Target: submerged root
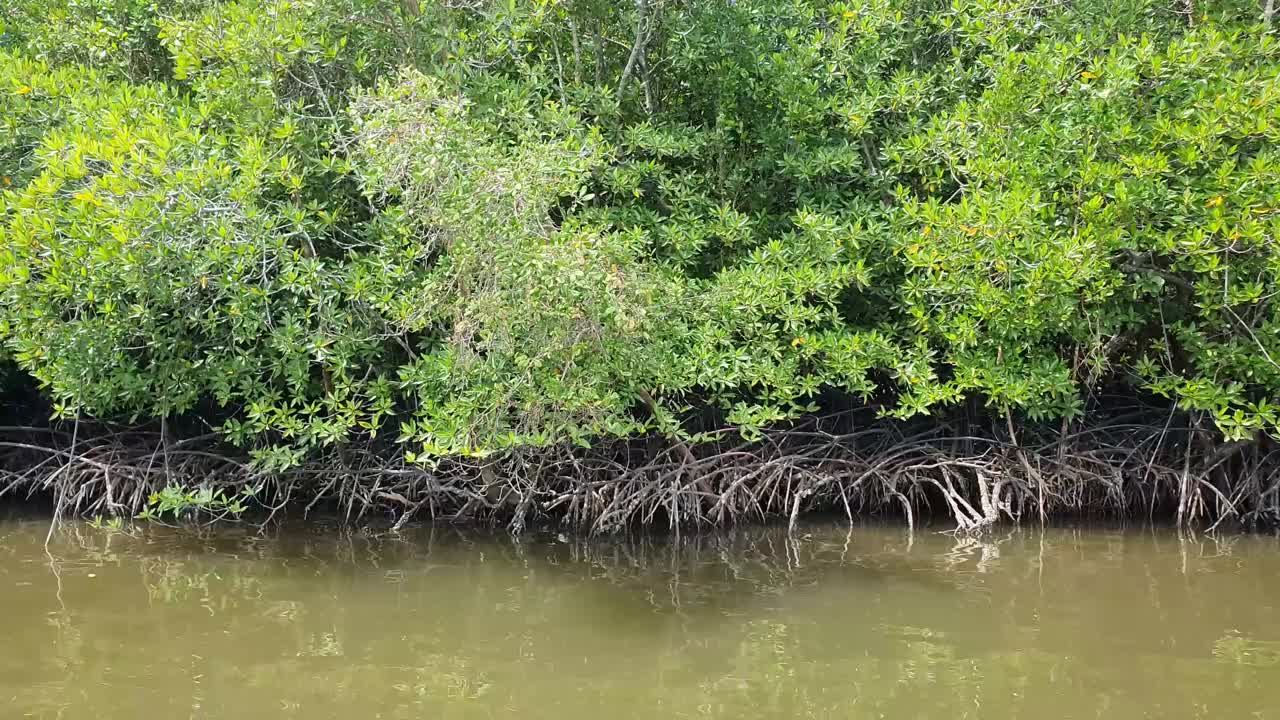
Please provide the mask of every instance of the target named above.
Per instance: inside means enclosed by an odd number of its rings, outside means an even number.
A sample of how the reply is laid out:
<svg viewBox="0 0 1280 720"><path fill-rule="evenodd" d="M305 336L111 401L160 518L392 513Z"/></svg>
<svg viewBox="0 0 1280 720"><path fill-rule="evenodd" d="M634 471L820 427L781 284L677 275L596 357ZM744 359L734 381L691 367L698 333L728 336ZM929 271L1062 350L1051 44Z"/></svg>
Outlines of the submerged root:
<svg viewBox="0 0 1280 720"><path fill-rule="evenodd" d="M1155 415L1097 420L1076 430L1022 435L959 433L948 423L909 425L849 413L812 418L748 442L729 429L702 445L667 444L656 450L644 441L615 441L585 449L560 446L515 451L491 460L448 458L430 469L405 463L394 446L348 446L282 474L263 475L211 434L167 443L161 433L132 430L73 435L53 429L7 428L0 438L6 461L0 469L0 496L43 493L58 498L61 513L83 515L137 513L152 493L169 484L233 491L249 486L262 486L259 498L273 514L286 507L336 506L352 522L377 512L399 527L414 519L503 521L515 533L533 522L551 520L599 534L660 523L674 529L780 518L794 525L803 512L836 511L849 518L879 512L900 514L912 525L923 518L945 517L962 533L980 533L996 525L1034 518L1084 514L1123 516L1171 514L1184 524L1232 521L1257 526L1280 521L1280 454L1258 446L1221 448L1201 459L1196 452L1209 443L1191 423L1175 433L1165 417Z"/></svg>

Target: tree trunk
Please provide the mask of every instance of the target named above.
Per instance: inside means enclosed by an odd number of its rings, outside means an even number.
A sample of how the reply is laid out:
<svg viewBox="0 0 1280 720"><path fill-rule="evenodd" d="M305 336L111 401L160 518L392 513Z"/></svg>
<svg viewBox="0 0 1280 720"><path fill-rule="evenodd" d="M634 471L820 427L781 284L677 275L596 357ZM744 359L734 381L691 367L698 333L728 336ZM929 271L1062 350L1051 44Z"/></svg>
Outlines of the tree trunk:
<svg viewBox="0 0 1280 720"><path fill-rule="evenodd" d="M571 33L574 67L574 81L575 85L581 85L582 81L582 56L581 41L577 25L575 19L571 16L568 20Z"/></svg>
<svg viewBox="0 0 1280 720"><path fill-rule="evenodd" d="M601 23L598 19L595 24L594 32L595 46L595 83L597 87L603 86L604 57L604 43Z"/></svg>
<svg viewBox="0 0 1280 720"><path fill-rule="evenodd" d="M649 29L649 5L648 0L636 0L637 13L636 32L634 41L627 61L620 78L617 90L617 101L620 105L624 97L625 91L630 79L635 72L642 56Z"/></svg>

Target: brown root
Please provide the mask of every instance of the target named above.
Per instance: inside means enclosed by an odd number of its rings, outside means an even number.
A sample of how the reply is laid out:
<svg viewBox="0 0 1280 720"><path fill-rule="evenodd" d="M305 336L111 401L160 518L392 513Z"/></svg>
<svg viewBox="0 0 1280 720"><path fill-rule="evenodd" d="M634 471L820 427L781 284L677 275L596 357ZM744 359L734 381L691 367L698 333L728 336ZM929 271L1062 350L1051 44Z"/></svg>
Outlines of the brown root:
<svg viewBox="0 0 1280 720"><path fill-rule="evenodd" d="M959 433L947 422L908 424L849 413L810 418L749 441L727 429L701 445L670 442L655 451L644 441L607 441L588 449L559 446L523 449L490 459L448 458L430 468L406 463L395 446L346 446L286 472L264 476L212 434L166 443L162 433L135 429L73 434L54 429L2 428L0 435L6 461L0 468L0 496L43 493L57 498L61 514L132 514L145 507L148 496L169 483L234 491L254 485L271 516L287 507L335 507L351 522L377 512L390 517L396 528L414 519L505 522L514 533L535 522L551 520L599 534L660 523L676 530L782 517L794 526L803 512L837 511L851 520L866 513L900 513L908 524L941 515L959 531L971 534L1023 519L1085 514L1125 517L1165 510L1184 524L1236 522L1251 526L1280 520L1280 451L1233 445L1194 461L1208 434L1194 423L1175 425L1159 412L1096 420L1053 431L1010 433Z"/></svg>

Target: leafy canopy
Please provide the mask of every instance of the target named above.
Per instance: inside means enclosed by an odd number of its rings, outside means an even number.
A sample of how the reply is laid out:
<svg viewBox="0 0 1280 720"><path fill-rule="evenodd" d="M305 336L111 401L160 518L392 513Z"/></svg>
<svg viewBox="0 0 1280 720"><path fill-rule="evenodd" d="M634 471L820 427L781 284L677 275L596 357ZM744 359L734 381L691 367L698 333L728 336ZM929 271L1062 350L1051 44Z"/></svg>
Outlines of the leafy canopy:
<svg viewBox="0 0 1280 720"><path fill-rule="evenodd" d="M64 415L149 419L199 413L271 470L297 463L313 448L393 435L414 459L651 433L690 438L714 415L748 432L850 399L904 418L975 398L997 411L1043 420L1082 413L1101 385L1164 396L1209 415L1230 438L1275 431L1280 390L1280 266L1276 238L1280 217L1280 49L1252 2L1218 3L1189 22L1178 3L1091 0L1048 6L1028 0L814 0L419 2L412 0L19 0L0 12L0 331L8 357L39 381Z"/></svg>

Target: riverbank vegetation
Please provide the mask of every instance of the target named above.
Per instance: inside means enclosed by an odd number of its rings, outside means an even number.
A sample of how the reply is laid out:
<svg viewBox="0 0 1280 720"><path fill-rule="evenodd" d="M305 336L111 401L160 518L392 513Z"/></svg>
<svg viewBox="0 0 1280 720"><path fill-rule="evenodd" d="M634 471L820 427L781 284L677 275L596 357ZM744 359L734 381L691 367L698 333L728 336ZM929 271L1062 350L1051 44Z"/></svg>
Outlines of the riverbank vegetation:
<svg viewBox="0 0 1280 720"><path fill-rule="evenodd" d="M268 507L337 501L352 515L382 509L399 517L493 516L513 525L548 516L601 531L641 523L702 524L823 509L948 517L963 529L1080 511L1172 516L1181 524L1280 520L1280 301L1280 37L1272 1L790 0L219 0L19 0L0 11L0 360L10 414L0 491L52 493L68 511L138 513L155 493L252 492Z"/></svg>

